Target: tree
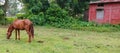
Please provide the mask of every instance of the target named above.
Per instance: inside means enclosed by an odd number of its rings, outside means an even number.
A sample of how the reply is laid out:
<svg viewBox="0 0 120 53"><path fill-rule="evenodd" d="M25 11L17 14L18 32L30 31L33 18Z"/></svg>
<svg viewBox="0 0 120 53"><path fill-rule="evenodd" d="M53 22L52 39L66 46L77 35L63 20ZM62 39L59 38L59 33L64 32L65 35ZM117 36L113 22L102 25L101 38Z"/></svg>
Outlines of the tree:
<svg viewBox="0 0 120 53"><path fill-rule="evenodd" d="M56 0L56 2L61 8L66 9L70 12L70 15L75 16L78 14L82 14L85 10L86 9L88 8L88 4L89 0Z"/></svg>
<svg viewBox="0 0 120 53"><path fill-rule="evenodd" d="M0 0L4 3L0 6L0 24L3 24L1 25L5 24L5 18L8 5L8 0Z"/></svg>
<svg viewBox="0 0 120 53"><path fill-rule="evenodd" d="M19 11L18 6L20 2L17 1L19 0L9 0L8 5L9 10L8 8L7 11L10 16L15 16Z"/></svg>
<svg viewBox="0 0 120 53"><path fill-rule="evenodd" d="M40 13L40 12L44 12L48 9L49 5L49 1L47 0L18 0L21 1L23 3L28 14L35 14L36 15Z"/></svg>
<svg viewBox="0 0 120 53"><path fill-rule="evenodd" d="M2 6L4 12L5 17L6 16L6 12L8 7L8 0L5 0L4 6L3 4Z"/></svg>

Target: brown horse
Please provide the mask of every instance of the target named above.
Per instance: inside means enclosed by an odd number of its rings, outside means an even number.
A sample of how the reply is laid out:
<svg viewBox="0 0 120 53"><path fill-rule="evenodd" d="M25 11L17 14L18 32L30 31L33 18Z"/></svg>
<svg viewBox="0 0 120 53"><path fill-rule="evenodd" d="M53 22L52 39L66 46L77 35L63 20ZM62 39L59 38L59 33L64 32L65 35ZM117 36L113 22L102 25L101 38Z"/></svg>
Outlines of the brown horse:
<svg viewBox="0 0 120 53"><path fill-rule="evenodd" d="M13 30L15 30L15 39L18 40L16 39L20 40L20 30L26 30L27 33L29 38L28 41L29 42L31 42L31 38L34 38L34 30L32 22L28 19L20 20L21 19L16 19L9 27L7 33L7 39L10 39L10 37L12 33ZM18 38L17 36L18 33Z"/></svg>

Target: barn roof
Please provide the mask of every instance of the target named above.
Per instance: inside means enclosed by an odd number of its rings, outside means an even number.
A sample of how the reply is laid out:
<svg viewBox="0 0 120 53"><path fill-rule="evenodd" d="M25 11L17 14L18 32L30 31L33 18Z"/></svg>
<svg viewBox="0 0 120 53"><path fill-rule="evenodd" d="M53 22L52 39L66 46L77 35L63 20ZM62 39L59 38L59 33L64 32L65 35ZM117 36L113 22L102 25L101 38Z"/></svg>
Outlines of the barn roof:
<svg viewBox="0 0 120 53"><path fill-rule="evenodd" d="M98 1L92 2L91 0L90 4L94 4L101 3L120 3L120 0L116 0L118 1Z"/></svg>

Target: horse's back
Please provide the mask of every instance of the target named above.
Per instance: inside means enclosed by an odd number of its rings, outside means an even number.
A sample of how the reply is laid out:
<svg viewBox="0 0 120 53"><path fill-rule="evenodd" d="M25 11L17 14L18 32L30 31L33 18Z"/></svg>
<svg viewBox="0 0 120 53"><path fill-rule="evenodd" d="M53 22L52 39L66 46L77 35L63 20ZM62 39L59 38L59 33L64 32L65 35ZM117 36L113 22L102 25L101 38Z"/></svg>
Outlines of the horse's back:
<svg viewBox="0 0 120 53"><path fill-rule="evenodd" d="M28 19L24 19L24 23L27 25L31 25L33 23Z"/></svg>
<svg viewBox="0 0 120 53"><path fill-rule="evenodd" d="M17 29L24 29L24 25L25 25L23 20L18 20L18 19L14 21L13 24L14 28Z"/></svg>
<svg viewBox="0 0 120 53"><path fill-rule="evenodd" d="M32 22L28 19L20 20L22 19L16 19L13 23L14 28L24 30L26 26L28 26L32 24Z"/></svg>

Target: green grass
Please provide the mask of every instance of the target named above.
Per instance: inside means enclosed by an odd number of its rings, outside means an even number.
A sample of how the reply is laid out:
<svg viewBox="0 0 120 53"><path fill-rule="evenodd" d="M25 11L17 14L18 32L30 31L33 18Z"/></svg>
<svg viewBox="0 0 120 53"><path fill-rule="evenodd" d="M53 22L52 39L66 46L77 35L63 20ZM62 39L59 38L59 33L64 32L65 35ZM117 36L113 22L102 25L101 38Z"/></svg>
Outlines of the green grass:
<svg viewBox="0 0 120 53"><path fill-rule="evenodd" d="M120 34L119 30L118 32L99 32L85 31L75 30L63 29L48 27L37 27L39 26L34 27L35 29L35 39L30 43L27 42L28 37L25 31L21 31L21 40L15 40L15 36L13 31L13 33L10 40L8 40L6 39L6 35L7 27L1 26L0 27L0 53L120 53Z"/></svg>

